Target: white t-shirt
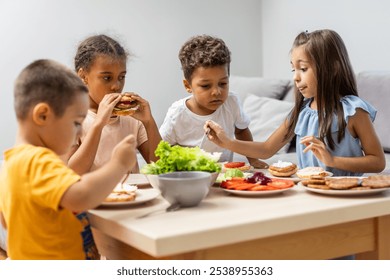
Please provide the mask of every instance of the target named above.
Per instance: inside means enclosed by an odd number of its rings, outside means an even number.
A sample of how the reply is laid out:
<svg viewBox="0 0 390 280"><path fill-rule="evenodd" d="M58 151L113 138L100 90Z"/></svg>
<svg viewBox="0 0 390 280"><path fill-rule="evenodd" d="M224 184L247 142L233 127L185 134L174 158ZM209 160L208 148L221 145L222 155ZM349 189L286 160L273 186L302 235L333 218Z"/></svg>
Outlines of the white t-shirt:
<svg viewBox="0 0 390 280"><path fill-rule="evenodd" d="M239 129L243 129L247 128L250 122L249 116L243 112L242 106L237 95L232 93L229 93L227 100L212 114L205 116L201 116L194 113L187 108L185 101L192 97L190 96L179 100L173 103L168 110L163 123L160 129L161 138L173 145L187 146L191 147L198 146L209 152L223 152L219 161L232 161L233 153L218 146L206 139L202 145L202 140L205 133L203 128L204 124L207 120L211 120L219 124L225 131L228 137L233 138L234 136L235 126Z"/></svg>
<svg viewBox="0 0 390 280"><path fill-rule="evenodd" d="M131 117L127 116L120 116L113 118L111 118L109 123L103 128L98 148L93 165L91 169L92 170L98 169L103 165L108 162L111 157L112 152L113 148L129 134L133 134L136 139L136 146L138 147L146 141L148 140L146 130L143 124L139 121ZM83 130L81 138L81 142L85 137L87 132L90 128L94 122L96 118L96 114L90 110L88 110L88 113L83 123ZM134 173L139 173L138 161L135 166L131 172Z"/></svg>

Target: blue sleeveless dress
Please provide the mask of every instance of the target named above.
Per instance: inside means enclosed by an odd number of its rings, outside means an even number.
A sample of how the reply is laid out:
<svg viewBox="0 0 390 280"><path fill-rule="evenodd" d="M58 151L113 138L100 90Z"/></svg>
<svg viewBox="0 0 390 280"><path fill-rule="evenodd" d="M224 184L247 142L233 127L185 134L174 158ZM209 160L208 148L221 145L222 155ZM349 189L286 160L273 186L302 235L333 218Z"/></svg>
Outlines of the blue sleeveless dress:
<svg viewBox="0 0 390 280"><path fill-rule="evenodd" d="M311 166L319 166L332 173L336 176L361 176L363 173L356 173L334 168L326 167L322 162L317 159L311 151L304 153L302 152L306 145L300 144L300 139L305 136L318 135L318 111L310 108L311 99L307 99L299 116L297 124L294 131L297 137L296 142L296 150L298 158L298 162L299 168L303 168ZM360 140L352 136L347 128L345 130L345 136L339 144L337 141L337 134L338 130L337 121L337 116L334 115L331 128L332 136L335 143L335 149L330 151L332 155L342 157L358 157L363 156ZM344 118L346 123L348 124L349 117L354 115L356 112L356 108L360 108L369 113L370 118L373 123L377 112L375 108L367 102L356 96L348 95L340 99L344 112Z"/></svg>

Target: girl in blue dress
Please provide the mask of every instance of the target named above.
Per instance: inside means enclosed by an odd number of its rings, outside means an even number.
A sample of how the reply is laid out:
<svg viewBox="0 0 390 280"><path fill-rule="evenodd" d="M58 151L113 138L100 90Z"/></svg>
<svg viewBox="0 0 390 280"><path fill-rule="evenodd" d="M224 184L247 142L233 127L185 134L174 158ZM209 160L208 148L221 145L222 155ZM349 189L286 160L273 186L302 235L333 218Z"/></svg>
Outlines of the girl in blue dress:
<svg viewBox="0 0 390 280"><path fill-rule="evenodd" d="M313 32L302 32L295 38L291 52L291 63L295 88L295 105L285 122L264 142L246 142L228 138L219 125L214 122L206 122L205 128L211 128L209 139L220 146L249 157L258 158L268 158L272 156L295 136L299 169L311 166L319 166L332 173L336 176L359 176L365 173L381 172L385 167L385 159L383 150L372 123L375 119L376 111L371 105L358 97L355 77L343 39L333 30L318 30Z"/></svg>

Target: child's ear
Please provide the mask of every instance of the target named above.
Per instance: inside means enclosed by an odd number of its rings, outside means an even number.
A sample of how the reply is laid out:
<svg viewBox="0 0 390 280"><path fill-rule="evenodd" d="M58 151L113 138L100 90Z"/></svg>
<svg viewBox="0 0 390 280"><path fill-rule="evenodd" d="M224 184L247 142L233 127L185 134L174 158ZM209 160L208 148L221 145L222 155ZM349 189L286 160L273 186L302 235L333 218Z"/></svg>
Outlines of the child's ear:
<svg viewBox="0 0 390 280"><path fill-rule="evenodd" d="M35 124L41 126L45 125L50 118L53 113L50 107L47 103L39 103L33 107L32 118Z"/></svg>
<svg viewBox="0 0 390 280"><path fill-rule="evenodd" d="M183 79L183 84L185 88L188 93L192 93L192 89L190 83L185 79Z"/></svg>
<svg viewBox="0 0 390 280"><path fill-rule="evenodd" d="M85 85L89 84L87 82L87 76L83 68L79 68L79 70L77 72L78 76L81 78Z"/></svg>

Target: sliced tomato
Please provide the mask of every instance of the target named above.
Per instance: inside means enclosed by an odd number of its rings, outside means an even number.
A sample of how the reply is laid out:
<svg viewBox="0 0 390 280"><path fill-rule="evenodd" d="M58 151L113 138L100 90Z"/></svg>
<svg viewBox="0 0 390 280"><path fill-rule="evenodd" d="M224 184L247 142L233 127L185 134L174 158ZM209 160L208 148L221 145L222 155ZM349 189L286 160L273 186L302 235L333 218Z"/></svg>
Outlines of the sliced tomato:
<svg viewBox="0 0 390 280"><path fill-rule="evenodd" d="M235 185L239 185L243 183L245 183L244 178L234 177L233 178L225 181L222 181L220 185L222 188L233 189Z"/></svg>
<svg viewBox="0 0 390 280"><path fill-rule="evenodd" d="M260 185L260 182L255 183L251 183L247 182L244 178L235 177L231 179L221 182L220 186L223 188L234 190L239 190L258 191L277 190L289 188L294 186L294 182L290 180L280 179L276 179L272 178L272 181L268 183L265 185Z"/></svg>
<svg viewBox="0 0 390 280"><path fill-rule="evenodd" d="M256 184L244 182L242 184L238 184L234 185L234 189L237 190L252 190L252 189Z"/></svg>
<svg viewBox="0 0 390 280"><path fill-rule="evenodd" d="M254 186L250 189L248 190L253 191L263 191L276 190L277 188L271 186L265 185L256 185Z"/></svg>
<svg viewBox="0 0 390 280"><path fill-rule="evenodd" d="M272 187L275 189L283 189L293 187L295 183L291 180L281 179L276 179L272 178L272 181L268 183L267 182L267 186Z"/></svg>
<svg viewBox="0 0 390 280"><path fill-rule="evenodd" d="M234 178L222 182L220 186L223 188L235 190L249 190L255 186L259 184L260 183L250 183L246 181L245 180L244 178L234 177Z"/></svg>
<svg viewBox="0 0 390 280"><path fill-rule="evenodd" d="M244 166L245 166L245 162L227 162L229 163L225 163L224 166L226 168L238 168Z"/></svg>

